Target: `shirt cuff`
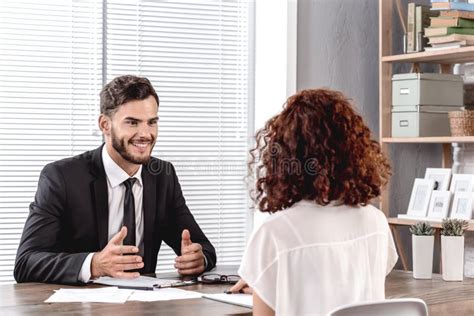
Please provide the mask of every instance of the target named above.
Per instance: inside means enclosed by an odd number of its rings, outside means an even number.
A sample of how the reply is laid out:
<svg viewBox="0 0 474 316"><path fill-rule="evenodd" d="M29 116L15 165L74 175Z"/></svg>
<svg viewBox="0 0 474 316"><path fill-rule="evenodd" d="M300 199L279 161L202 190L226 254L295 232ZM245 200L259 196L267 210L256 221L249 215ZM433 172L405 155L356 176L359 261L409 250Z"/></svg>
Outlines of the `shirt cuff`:
<svg viewBox="0 0 474 316"><path fill-rule="evenodd" d="M207 258L205 254L203 254L205 263L205 270L203 271L207 271L208 266L208 262Z"/></svg>
<svg viewBox="0 0 474 316"><path fill-rule="evenodd" d="M94 253L90 253L86 258L84 261L80 271L78 279L82 282L84 283L88 283L90 281L91 275L91 263Z"/></svg>

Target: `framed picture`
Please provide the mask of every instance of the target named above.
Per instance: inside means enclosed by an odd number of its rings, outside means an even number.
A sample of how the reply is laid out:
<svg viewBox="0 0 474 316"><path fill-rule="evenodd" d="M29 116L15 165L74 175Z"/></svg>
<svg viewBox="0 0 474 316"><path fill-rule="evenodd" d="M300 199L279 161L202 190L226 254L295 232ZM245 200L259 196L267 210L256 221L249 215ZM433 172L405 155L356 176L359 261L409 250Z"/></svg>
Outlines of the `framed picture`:
<svg viewBox="0 0 474 316"><path fill-rule="evenodd" d="M436 183L435 190L440 191L447 191L449 188L449 186L451 178L451 169L449 168L427 168L425 172L425 179L432 179L436 181Z"/></svg>
<svg viewBox="0 0 474 316"><path fill-rule="evenodd" d="M469 220L472 218L473 192L456 192L454 195L452 208L451 209L451 213L450 217L453 218Z"/></svg>
<svg viewBox="0 0 474 316"><path fill-rule="evenodd" d="M441 219L448 217L452 194L450 191L436 191L436 190L432 192L428 209L428 218Z"/></svg>
<svg viewBox="0 0 474 316"><path fill-rule="evenodd" d="M431 179L415 179L407 212L407 216L422 217L426 217L430 200L431 194L435 186L435 180Z"/></svg>
<svg viewBox="0 0 474 316"><path fill-rule="evenodd" d="M473 191L474 183L474 175L472 174L453 174L451 182L450 189L449 189L451 193L458 192L471 192Z"/></svg>

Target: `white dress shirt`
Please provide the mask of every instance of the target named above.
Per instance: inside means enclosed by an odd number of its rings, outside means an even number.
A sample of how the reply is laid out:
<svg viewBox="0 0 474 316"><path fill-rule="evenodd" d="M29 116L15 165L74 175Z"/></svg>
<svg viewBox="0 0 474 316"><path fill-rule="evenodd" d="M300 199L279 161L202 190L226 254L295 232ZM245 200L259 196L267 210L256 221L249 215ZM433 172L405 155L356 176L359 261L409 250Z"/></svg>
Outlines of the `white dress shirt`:
<svg viewBox="0 0 474 316"><path fill-rule="evenodd" d="M131 177L114 162L108 153L105 145L102 150L102 160L107 178L108 198L108 240L118 233L123 225L125 187L122 183ZM142 166L140 166L138 170L132 177L137 179L132 188L135 204L136 243L139 248L139 253L142 257L144 253L144 238L143 234L144 230L143 213L143 184L141 176ZM79 280L86 283L90 280L91 274L91 262L93 253L90 253L86 258L82 266L79 276Z"/></svg>
<svg viewBox="0 0 474 316"><path fill-rule="evenodd" d="M324 207L311 201L300 201L289 208L271 215L252 235L249 241L238 273L277 315L325 315L333 308L345 304L374 300L385 299L385 277L392 269L398 258L392 236L385 215L379 210L371 205L356 207L332 203Z"/></svg>

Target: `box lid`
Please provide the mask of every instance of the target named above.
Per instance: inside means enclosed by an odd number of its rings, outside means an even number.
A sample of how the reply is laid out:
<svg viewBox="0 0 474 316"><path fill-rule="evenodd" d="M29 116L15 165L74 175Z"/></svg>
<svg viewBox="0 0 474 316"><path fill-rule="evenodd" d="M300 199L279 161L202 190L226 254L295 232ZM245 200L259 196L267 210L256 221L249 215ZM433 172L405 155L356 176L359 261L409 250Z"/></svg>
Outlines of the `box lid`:
<svg viewBox="0 0 474 316"><path fill-rule="evenodd" d="M392 80L392 81L403 80L429 80L448 81L452 81L463 82L462 76L460 75L445 74L429 73L406 73L402 74L397 74L393 75Z"/></svg>

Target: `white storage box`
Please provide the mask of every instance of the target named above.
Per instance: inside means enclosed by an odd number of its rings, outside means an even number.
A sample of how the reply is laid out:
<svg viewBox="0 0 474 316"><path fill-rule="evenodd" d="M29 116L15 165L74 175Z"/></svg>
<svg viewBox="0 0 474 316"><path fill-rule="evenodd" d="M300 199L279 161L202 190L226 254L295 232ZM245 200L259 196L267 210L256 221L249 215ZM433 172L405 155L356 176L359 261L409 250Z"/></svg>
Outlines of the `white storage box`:
<svg viewBox="0 0 474 316"><path fill-rule="evenodd" d="M450 136L450 130L448 114L449 111L457 111L463 109L460 107L432 106L396 106L392 108L392 137L418 137L441 136Z"/></svg>
<svg viewBox="0 0 474 316"><path fill-rule="evenodd" d="M410 73L406 74L397 74L392 76L392 106L427 105L463 106L463 81L462 76L458 75L425 73Z"/></svg>

